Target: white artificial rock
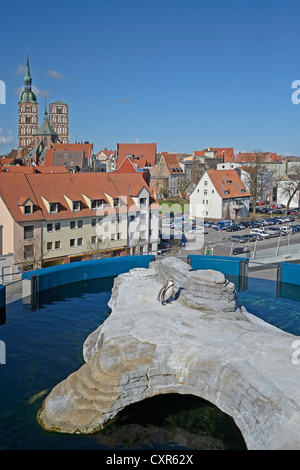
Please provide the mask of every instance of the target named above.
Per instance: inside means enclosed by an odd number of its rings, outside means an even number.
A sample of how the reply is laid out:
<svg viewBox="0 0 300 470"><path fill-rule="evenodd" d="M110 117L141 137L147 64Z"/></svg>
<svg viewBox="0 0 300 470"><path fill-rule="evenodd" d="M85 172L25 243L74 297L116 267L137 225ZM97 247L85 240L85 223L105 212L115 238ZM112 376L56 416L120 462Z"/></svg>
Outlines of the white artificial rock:
<svg viewBox="0 0 300 470"><path fill-rule="evenodd" d="M121 410L128 405L159 394L171 393L192 394L211 402L233 418L243 435L248 449L300 449L300 366L292 361L292 343L297 337L280 330L254 316L237 304L234 287L221 273L214 271L194 271L185 262L172 258L151 262L149 269L138 268L116 277L109 305L112 311L106 321L86 339L83 348L85 364L53 389L44 402L38 416L40 424L46 429L69 433L90 433L100 429ZM175 278L177 298L163 307L157 299L158 292L170 274Z"/></svg>

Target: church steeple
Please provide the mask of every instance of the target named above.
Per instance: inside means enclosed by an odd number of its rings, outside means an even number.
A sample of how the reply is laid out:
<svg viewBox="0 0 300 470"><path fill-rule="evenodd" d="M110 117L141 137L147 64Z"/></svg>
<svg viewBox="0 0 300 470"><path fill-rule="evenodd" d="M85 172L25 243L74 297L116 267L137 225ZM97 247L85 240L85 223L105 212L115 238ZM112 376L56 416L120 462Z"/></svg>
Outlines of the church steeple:
<svg viewBox="0 0 300 470"><path fill-rule="evenodd" d="M24 81L24 87L22 92L20 93L18 106L19 110L18 115L18 146L19 150L32 144L34 134L38 129L38 105L37 98L31 88L32 80L30 73L29 60L27 51L26 63Z"/></svg>
<svg viewBox="0 0 300 470"><path fill-rule="evenodd" d="M31 103L32 102L37 102L37 100L36 95L32 92L31 88L32 80L30 73L29 61L28 56L28 50L27 52L26 65L25 70L24 85L24 89L21 93L19 98L19 102Z"/></svg>
<svg viewBox="0 0 300 470"><path fill-rule="evenodd" d="M28 51L27 50L27 55L26 66L25 71L24 84L25 87L29 87L31 88L32 79L30 75L30 71L28 55Z"/></svg>

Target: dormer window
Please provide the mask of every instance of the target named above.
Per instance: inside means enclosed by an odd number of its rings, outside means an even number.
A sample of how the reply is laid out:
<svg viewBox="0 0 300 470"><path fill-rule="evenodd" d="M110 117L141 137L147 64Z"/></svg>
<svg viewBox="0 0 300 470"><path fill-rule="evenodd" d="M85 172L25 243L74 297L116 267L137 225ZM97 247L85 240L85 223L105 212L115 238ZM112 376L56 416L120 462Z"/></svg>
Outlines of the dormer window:
<svg viewBox="0 0 300 470"><path fill-rule="evenodd" d="M58 203L56 202L52 202L51 204L50 202L49 209L50 214L53 213L57 213L58 211Z"/></svg>
<svg viewBox="0 0 300 470"><path fill-rule="evenodd" d="M113 201L113 207L119 207L120 205L120 203L119 198L114 198Z"/></svg>
<svg viewBox="0 0 300 470"><path fill-rule="evenodd" d="M32 205L25 205L24 208L24 214L32 214Z"/></svg>
<svg viewBox="0 0 300 470"><path fill-rule="evenodd" d="M73 211L80 211L80 201L73 201Z"/></svg>
<svg viewBox="0 0 300 470"><path fill-rule="evenodd" d="M91 203L91 209L94 209L103 208L103 200L101 199L97 200L92 200Z"/></svg>

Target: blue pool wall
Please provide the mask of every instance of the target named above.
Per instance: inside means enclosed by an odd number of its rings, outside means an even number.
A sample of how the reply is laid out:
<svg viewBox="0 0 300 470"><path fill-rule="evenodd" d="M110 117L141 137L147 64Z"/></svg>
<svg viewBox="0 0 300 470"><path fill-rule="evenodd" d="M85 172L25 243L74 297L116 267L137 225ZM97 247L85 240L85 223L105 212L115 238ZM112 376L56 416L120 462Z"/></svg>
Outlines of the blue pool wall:
<svg viewBox="0 0 300 470"><path fill-rule="evenodd" d="M69 264L54 266L22 273L22 279L29 279L34 277L38 277L38 291L40 292L60 286L85 280L117 276L122 273L128 272L130 269L137 268L149 268L149 263L155 259L153 255L138 255L136 256L126 256L83 261L74 262Z"/></svg>
<svg viewBox="0 0 300 470"><path fill-rule="evenodd" d="M237 258L222 256L193 255L188 255L188 262L194 270L206 269L210 269L219 271L226 275L238 276L241 275L244 265L248 264L249 258Z"/></svg>
<svg viewBox="0 0 300 470"><path fill-rule="evenodd" d="M289 263L285 263L283 262L278 264L278 274L277 281L284 283L296 285L300 286L300 265Z"/></svg>

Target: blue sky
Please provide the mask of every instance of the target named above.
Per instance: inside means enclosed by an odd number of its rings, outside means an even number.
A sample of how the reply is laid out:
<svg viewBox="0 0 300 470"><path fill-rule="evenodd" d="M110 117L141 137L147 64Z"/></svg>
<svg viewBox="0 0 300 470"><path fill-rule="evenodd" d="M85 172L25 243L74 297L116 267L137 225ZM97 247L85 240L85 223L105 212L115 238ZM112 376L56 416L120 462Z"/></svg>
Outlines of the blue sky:
<svg viewBox="0 0 300 470"><path fill-rule="evenodd" d="M33 84L38 89L39 119L41 123L45 99L49 102L60 99L69 103L70 113L70 137L72 142L87 140L94 143L95 153L106 147L115 150L117 142L156 142L158 151L192 152L207 147L234 147L235 151L261 150L300 156L300 106L292 103L292 82L300 79L300 3L296 1L258 0L87 0L53 0L49 2L12 0L1 5L1 58L0 79L6 83L6 105L0 104L0 155L17 146L17 127L18 91L23 84L27 45Z"/></svg>

